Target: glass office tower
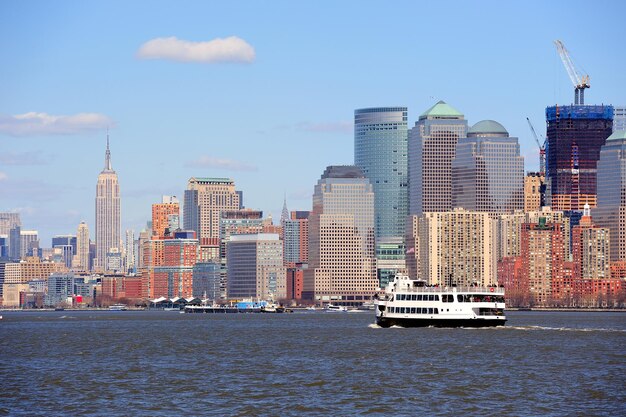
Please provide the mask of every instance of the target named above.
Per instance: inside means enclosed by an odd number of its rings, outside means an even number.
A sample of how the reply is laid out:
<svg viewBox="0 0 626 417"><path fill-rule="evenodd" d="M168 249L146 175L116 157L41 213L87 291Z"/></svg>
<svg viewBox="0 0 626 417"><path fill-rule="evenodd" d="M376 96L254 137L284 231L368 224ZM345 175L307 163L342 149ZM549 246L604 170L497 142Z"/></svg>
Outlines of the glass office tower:
<svg viewBox="0 0 626 417"><path fill-rule="evenodd" d="M408 209L407 134L407 107L379 107L355 110L354 141L354 157L355 165L361 168L364 174L370 181L373 187L375 195L375 238L403 237Z"/></svg>

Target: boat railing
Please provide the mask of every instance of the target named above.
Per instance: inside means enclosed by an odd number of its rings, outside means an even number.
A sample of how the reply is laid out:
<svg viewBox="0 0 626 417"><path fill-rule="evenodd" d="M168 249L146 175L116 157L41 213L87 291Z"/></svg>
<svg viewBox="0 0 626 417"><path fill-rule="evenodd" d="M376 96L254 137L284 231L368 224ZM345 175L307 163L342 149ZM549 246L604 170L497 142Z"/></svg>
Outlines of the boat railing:
<svg viewBox="0 0 626 417"><path fill-rule="evenodd" d="M470 286L458 286L454 287L446 286L429 286L415 287L411 285L403 285L401 284L391 288L396 292L428 293L447 293L460 292L469 293L473 292L480 293L489 293L493 294L504 295L505 291L504 287L492 287Z"/></svg>

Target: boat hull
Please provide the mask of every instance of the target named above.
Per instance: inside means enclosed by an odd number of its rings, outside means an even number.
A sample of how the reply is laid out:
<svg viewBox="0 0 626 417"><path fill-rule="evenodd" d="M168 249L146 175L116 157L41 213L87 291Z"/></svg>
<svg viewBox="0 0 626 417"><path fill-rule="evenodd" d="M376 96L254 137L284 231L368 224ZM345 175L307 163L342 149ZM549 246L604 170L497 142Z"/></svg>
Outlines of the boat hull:
<svg viewBox="0 0 626 417"><path fill-rule="evenodd" d="M382 318L378 317L376 323L380 326L386 328L393 326L397 326L405 328L412 327L441 327L452 328L465 327L474 328L491 327L504 326L506 319L482 319L478 318L458 319L453 319L409 318L404 318L384 317Z"/></svg>

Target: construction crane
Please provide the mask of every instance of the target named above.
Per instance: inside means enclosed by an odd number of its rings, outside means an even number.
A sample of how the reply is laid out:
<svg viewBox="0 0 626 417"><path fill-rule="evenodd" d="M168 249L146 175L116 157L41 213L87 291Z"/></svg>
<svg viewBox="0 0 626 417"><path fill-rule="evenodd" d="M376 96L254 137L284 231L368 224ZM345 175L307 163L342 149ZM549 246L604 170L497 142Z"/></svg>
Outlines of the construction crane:
<svg viewBox="0 0 626 417"><path fill-rule="evenodd" d="M527 121L536 142L539 148L540 152L540 173L542 176L545 175L545 166L546 168L545 159L545 139L543 144L541 144L537 134L529 118L527 117Z"/></svg>
<svg viewBox="0 0 626 417"><path fill-rule="evenodd" d="M568 52L561 40L555 40L554 43L571 80L575 87L575 105L584 105L584 89L590 88L590 79L589 75L582 75L575 66Z"/></svg>

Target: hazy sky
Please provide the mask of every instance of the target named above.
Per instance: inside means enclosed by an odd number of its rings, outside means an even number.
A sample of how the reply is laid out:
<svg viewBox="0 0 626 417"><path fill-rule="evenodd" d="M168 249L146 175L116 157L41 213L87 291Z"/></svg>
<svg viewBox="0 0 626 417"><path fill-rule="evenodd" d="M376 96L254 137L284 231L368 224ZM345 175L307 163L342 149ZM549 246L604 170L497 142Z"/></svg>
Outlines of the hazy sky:
<svg viewBox="0 0 626 417"><path fill-rule="evenodd" d="M0 211L21 211L23 228L39 230L45 248L54 234L74 234L81 219L87 221L94 239L95 186L98 174L103 169L107 124L110 128L112 164L119 177L122 196L122 228L140 230L151 216L151 205L165 195L182 196L190 176L233 177L247 207L263 210L278 220L285 193L289 209L309 210L314 185L327 165L353 163L353 111L359 107L408 106L410 127L421 113L441 98L463 113L471 125L487 118L503 123L512 136L519 137L528 170L538 169L538 153L525 119L530 116L538 132L545 134L545 106L573 102L573 88L552 42L561 38L577 63L591 78L591 89L586 91L586 103L626 105L626 57L624 53L626 1L511 2L339 1L17 1L0 1Z"/></svg>

